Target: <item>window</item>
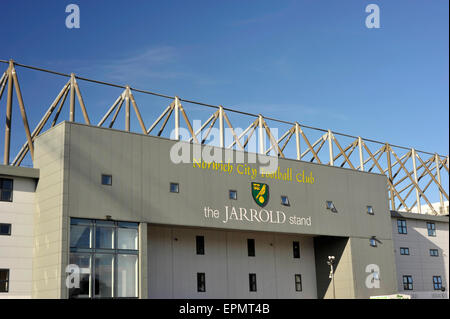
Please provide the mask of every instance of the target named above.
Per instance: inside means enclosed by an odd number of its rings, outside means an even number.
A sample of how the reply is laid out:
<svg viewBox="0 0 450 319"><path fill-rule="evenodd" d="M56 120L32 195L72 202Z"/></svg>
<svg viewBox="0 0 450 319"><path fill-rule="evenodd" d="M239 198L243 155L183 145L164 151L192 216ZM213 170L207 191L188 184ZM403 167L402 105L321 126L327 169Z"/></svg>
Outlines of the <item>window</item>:
<svg viewBox="0 0 450 319"><path fill-rule="evenodd" d="M138 250L138 223L118 222L117 225L118 226L117 231L117 248L123 250Z"/></svg>
<svg viewBox="0 0 450 319"><path fill-rule="evenodd" d="M237 191L235 190L229 190L229 199L233 200L237 200Z"/></svg>
<svg viewBox="0 0 450 319"><path fill-rule="evenodd" d="M334 203L331 201L326 201L326 209L330 210L334 213L337 213L337 209L335 207Z"/></svg>
<svg viewBox="0 0 450 319"><path fill-rule="evenodd" d="M254 273L250 273L249 276L249 290L252 292L256 292L257 290L256 274Z"/></svg>
<svg viewBox="0 0 450 319"><path fill-rule="evenodd" d="M5 293L9 292L9 269L0 269L0 293Z"/></svg>
<svg viewBox="0 0 450 319"><path fill-rule="evenodd" d="M431 249L429 250L430 256L437 257L439 256L439 252L438 249Z"/></svg>
<svg viewBox="0 0 450 319"><path fill-rule="evenodd" d="M96 248L107 249L113 249L114 247L114 236L116 235L114 231L114 222L110 221L97 221L95 229L96 230L95 237L96 242L95 245Z"/></svg>
<svg viewBox="0 0 450 319"><path fill-rule="evenodd" d="M170 183L170 192L175 193L179 193L179 184L177 183Z"/></svg>
<svg viewBox="0 0 450 319"><path fill-rule="evenodd" d="M69 288L69 298L138 298L138 223L96 220L72 218L70 228L70 263L80 268L80 283L78 288Z"/></svg>
<svg viewBox="0 0 450 319"><path fill-rule="evenodd" d="M205 273L197 273L197 291L200 292L206 292L205 277Z"/></svg>
<svg viewBox="0 0 450 319"><path fill-rule="evenodd" d="M290 204L289 200L287 196L282 195L281 198L281 204L285 206L290 206Z"/></svg>
<svg viewBox="0 0 450 319"><path fill-rule="evenodd" d="M4 223L0 224L0 235L11 235L11 224L2 224Z"/></svg>
<svg viewBox="0 0 450 319"><path fill-rule="evenodd" d="M12 179L0 178L0 201L3 201L12 202L13 198L13 181Z"/></svg>
<svg viewBox="0 0 450 319"><path fill-rule="evenodd" d="M203 255L205 254L204 237L205 236L196 236L196 251L197 255Z"/></svg>
<svg viewBox="0 0 450 319"><path fill-rule="evenodd" d="M253 239L247 239L248 252L248 256L253 257L255 256L255 240Z"/></svg>
<svg viewBox="0 0 450 319"><path fill-rule="evenodd" d="M400 250L400 255L410 255L409 250L409 248L403 247L401 247Z"/></svg>
<svg viewBox="0 0 450 319"><path fill-rule="evenodd" d="M302 285L301 274L295 274L295 291L300 292L302 291Z"/></svg>
<svg viewBox="0 0 450 319"><path fill-rule="evenodd" d="M369 243L370 241L370 246L375 247L377 247L377 240L374 238L370 238Z"/></svg>
<svg viewBox="0 0 450 319"><path fill-rule="evenodd" d="M298 241L294 241L293 244L293 258L300 258L300 243Z"/></svg>
<svg viewBox="0 0 450 319"><path fill-rule="evenodd" d="M433 276L433 282L434 290L442 290L442 281L441 276Z"/></svg>
<svg viewBox="0 0 450 319"><path fill-rule="evenodd" d="M406 275L404 276L403 277L403 286L404 290L413 290L413 279L411 275Z"/></svg>
<svg viewBox="0 0 450 319"><path fill-rule="evenodd" d="M436 232L435 223L427 222L428 237L429 236L434 237L436 236Z"/></svg>
<svg viewBox="0 0 450 319"><path fill-rule="evenodd" d="M109 175L103 174L102 173L101 178L102 185L112 185L112 175Z"/></svg>
<svg viewBox="0 0 450 319"><path fill-rule="evenodd" d="M399 220L401 219L397 220L397 226L399 235L400 234L407 234L407 229L406 220Z"/></svg>
<svg viewBox="0 0 450 319"><path fill-rule="evenodd" d="M91 298L91 285L92 281L90 272L92 268L92 254L72 253L70 255L70 259L69 263L77 266L80 272L79 283L79 288L73 288L69 289L69 298ZM112 287L111 291L110 296L112 293ZM106 292L103 290L104 294Z"/></svg>
<svg viewBox="0 0 450 319"><path fill-rule="evenodd" d="M372 206L367 206L367 213L371 215L374 215L374 211Z"/></svg>

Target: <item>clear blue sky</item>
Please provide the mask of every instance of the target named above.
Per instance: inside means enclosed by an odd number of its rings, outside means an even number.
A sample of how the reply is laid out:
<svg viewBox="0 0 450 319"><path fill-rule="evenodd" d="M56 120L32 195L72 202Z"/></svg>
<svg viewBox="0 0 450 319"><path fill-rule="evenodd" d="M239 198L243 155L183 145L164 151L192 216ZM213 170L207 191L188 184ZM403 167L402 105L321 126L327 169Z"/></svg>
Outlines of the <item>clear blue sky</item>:
<svg viewBox="0 0 450 319"><path fill-rule="evenodd" d="M448 155L449 138L449 33L449 2L445 0L421 0L273 1L60 1L2 0L0 12L0 59L13 59L22 63L150 90L216 105L222 105L313 126ZM30 121L35 125L66 80L18 68ZM120 93L120 89L100 92L91 85L79 82L95 123ZM168 103L164 100L148 105L144 97L137 97L148 127ZM81 29L65 28L65 7L70 3L79 4L81 12ZM365 28L365 6L370 3L378 4L381 11L381 29ZM13 119L15 125L22 125L17 107ZM5 99L1 100L0 116L3 120ZM7 67L0 64L1 73Z"/></svg>

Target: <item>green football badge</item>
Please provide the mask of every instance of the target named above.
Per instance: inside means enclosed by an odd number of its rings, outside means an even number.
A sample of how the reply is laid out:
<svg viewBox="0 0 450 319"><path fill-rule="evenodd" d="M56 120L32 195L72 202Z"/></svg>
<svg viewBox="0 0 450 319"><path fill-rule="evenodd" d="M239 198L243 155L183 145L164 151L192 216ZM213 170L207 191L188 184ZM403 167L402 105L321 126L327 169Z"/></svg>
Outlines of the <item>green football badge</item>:
<svg viewBox="0 0 450 319"><path fill-rule="evenodd" d="M261 183L256 183L252 182L251 185L252 196L256 203L261 207L263 207L268 203L269 199L269 187L267 184Z"/></svg>

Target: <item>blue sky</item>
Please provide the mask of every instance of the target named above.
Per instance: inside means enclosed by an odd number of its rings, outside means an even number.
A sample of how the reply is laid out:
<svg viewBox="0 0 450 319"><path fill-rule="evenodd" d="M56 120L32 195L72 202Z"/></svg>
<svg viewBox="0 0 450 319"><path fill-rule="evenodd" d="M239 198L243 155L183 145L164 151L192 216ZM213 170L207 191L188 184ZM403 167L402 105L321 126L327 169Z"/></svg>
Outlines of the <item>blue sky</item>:
<svg viewBox="0 0 450 319"><path fill-rule="evenodd" d="M13 59L21 63L116 83L232 108L341 132L442 154L448 154L449 115L448 0L296 1L63 1L3 0L0 13L0 59ZM17 68L31 125L35 125L66 80L61 78ZM80 86L93 121L97 122L121 92L117 89L98 90L91 84L80 82ZM168 103L163 100L152 100L135 95L148 127ZM365 28L365 6L370 3L378 4L381 11L381 29ZM65 7L71 3L79 4L81 12L81 29L67 29ZM16 107L12 125L22 125ZM194 118L204 111L186 108ZM4 118L4 98L0 103L0 117ZM0 73L7 67L0 64Z"/></svg>

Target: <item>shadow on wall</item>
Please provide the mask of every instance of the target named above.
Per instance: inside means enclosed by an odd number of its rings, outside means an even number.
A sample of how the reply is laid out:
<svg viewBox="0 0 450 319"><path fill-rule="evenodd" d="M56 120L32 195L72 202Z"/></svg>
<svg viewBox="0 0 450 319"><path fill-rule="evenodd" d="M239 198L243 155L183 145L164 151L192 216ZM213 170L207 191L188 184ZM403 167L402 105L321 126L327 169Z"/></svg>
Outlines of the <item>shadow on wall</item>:
<svg viewBox="0 0 450 319"><path fill-rule="evenodd" d="M349 239L348 237L320 236L314 238L315 263L316 265L317 294L317 298L322 299L324 298L330 288L331 290L331 296L333 296L333 289L330 274L330 266L327 264L328 256L335 256L334 269L337 269ZM337 294L335 298L339 298Z"/></svg>

